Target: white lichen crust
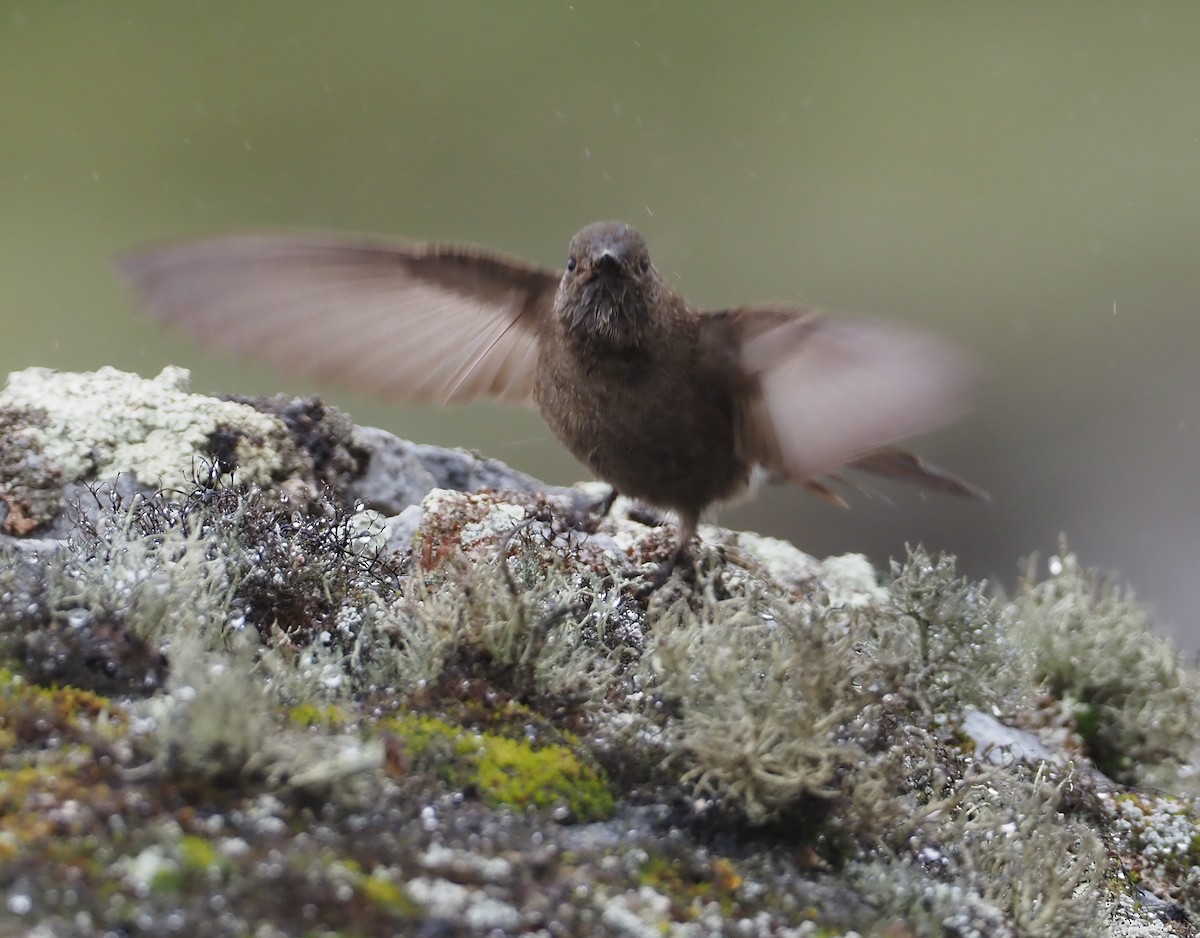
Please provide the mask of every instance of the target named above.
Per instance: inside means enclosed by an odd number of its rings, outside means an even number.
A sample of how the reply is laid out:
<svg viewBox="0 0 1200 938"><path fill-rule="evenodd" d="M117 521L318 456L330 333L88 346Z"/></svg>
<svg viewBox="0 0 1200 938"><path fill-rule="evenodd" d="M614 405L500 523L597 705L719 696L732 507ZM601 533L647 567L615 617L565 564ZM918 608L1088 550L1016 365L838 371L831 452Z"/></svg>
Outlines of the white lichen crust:
<svg viewBox="0 0 1200 938"><path fill-rule="evenodd" d="M68 373L35 367L12 373L0 395L0 408L35 409L45 414L45 424L25 430L38 438L43 452L74 482L109 478L120 472L133 472L141 483L154 487L180 485L194 473L197 459L211 460L210 441L219 430L235 434L239 480L262 485L280 477L288 458L288 437L282 423L245 405L189 392L189 371L169 366L151 380L108 367L89 373Z"/></svg>

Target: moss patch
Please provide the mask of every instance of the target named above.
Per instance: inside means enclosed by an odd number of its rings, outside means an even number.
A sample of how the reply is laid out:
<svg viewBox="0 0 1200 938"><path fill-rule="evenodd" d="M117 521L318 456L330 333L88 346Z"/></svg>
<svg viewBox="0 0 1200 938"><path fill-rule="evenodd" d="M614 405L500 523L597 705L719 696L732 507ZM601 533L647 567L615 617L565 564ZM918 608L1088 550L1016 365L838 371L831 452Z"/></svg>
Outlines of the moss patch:
<svg viewBox="0 0 1200 938"><path fill-rule="evenodd" d="M446 784L461 790L474 791L488 805L557 812L562 818L582 822L601 820L612 815L614 798L602 773L562 744L535 745L488 732L476 732L429 716L411 715L388 719L381 725L401 738L414 766L430 771Z"/></svg>

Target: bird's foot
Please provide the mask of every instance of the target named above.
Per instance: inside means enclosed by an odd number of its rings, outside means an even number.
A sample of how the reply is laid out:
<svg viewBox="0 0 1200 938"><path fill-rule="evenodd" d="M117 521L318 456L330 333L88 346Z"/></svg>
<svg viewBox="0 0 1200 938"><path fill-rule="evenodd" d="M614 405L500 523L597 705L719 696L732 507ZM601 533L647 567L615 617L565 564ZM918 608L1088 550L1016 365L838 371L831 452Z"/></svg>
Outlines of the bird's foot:
<svg viewBox="0 0 1200 938"><path fill-rule="evenodd" d="M565 523L576 530L591 534L596 534L604 520L608 517L616 500L620 493L616 488L610 486L609 491L598 499L587 499L582 495L572 499L572 504L570 514Z"/></svg>
<svg viewBox="0 0 1200 938"><path fill-rule="evenodd" d="M592 513L600 520L607 517L620 493L615 486L610 486L610 490L607 495L592 505Z"/></svg>
<svg viewBox="0 0 1200 938"><path fill-rule="evenodd" d="M666 585L681 564L687 554L686 545L681 545L673 551L671 555L654 570L642 577L643 581L634 594L639 599L645 599ZM691 564L683 564L680 570L681 575L688 579L694 579L695 571Z"/></svg>

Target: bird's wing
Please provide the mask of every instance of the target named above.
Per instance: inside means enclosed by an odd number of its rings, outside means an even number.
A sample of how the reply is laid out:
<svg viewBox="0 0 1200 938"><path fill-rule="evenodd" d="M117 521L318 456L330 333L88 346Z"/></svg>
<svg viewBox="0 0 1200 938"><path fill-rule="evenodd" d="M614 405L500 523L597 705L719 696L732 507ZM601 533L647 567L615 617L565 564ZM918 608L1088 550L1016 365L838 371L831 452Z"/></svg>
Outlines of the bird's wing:
<svg viewBox="0 0 1200 938"><path fill-rule="evenodd" d="M958 480L889 445L903 438L935 428L952 420L966 407L974 371L964 355L942 341L922 333L869 321L837 319L794 307L741 308L704 316L701 348L714 359L723 357L739 400L738 442L744 459L766 466L776 477L806 484L845 465L953 491Z"/></svg>
<svg viewBox="0 0 1200 938"><path fill-rule="evenodd" d="M992 497L984 490L946 470L927 462L914 453L894 447L888 446L870 452L850 463L853 468L949 494L990 501Z"/></svg>
<svg viewBox="0 0 1200 938"><path fill-rule="evenodd" d="M531 403L537 363L539 333L552 305L560 274L469 247L414 243L347 235L264 233L232 235L157 246L132 253L117 262L116 270L155 317L227 352L272 363L282 370L405 403L460 403L487 396L512 403Z"/></svg>

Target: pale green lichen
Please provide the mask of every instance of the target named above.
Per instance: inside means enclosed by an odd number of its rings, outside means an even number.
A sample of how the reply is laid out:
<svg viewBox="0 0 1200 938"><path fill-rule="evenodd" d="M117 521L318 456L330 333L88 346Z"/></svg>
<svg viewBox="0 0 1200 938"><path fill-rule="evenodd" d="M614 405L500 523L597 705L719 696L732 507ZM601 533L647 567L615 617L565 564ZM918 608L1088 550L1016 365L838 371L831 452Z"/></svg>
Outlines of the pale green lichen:
<svg viewBox="0 0 1200 938"><path fill-rule="evenodd" d="M622 656L628 653L620 625L630 619L632 599L620 590L609 572L574 568L548 546L521 532L506 542L503 556L470 560L451 553L432 570L418 569L404 582L394 602L370 611L370 619L358 633L371 647L360 644L361 679L370 685L394 687L405 693L415 693L430 685L456 661L480 661L493 678L527 686L539 694L569 697L582 703L601 704L617 679ZM434 492L425 504L427 512L446 502L450 493ZM519 519L509 516L507 526L492 533L507 535Z"/></svg>
<svg viewBox="0 0 1200 938"><path fill-rule="evenodd" d="M971 786L956 813L943 824L939 839L947 846L959 877L972 885L984 899L1004 909L1022 936L1049 938L1065 934L1083 936L1105 934L1100 915L1101 888L1108 870L1108 859L1098 835L1081 819L1064 815L1061 792L1076 783L1069 777L1056 784L1040 771L1028 779L1009 772Z"/></svg>
<svg viewBox="0 0 1200 938"><path fill-rule="evenodd" d="M642 687L666 699L673 714L662 727L662 739L681 782L698 795L745 815L752 823L763 823L800 804L803 798L831 799L875 794L879 768L868 756L869 743L860 733L878 714L892 664L863 653L869 625L852 610L830 606L824 596L808 604L789 605L749 584L747 591L723 597L712 579L695 592L676 595L652 610L652 639L641 661Z"/></svg>
<svg viewBox="0 0 1200 938"><path fill-rule="evenodd" d="M1153 632L1150 617L1131 592L1094 570L1085 569L1065 547L1060 555L1049 559L1049 578L1038 582L1036 560L1030 561L1022 584L1006 609L1019 640L1031 651L1034 677L1073 708L1080 737L1098 766L1116 780L1196 790L1196 759L1200 746L1200 672L1183 662L1176 647Z"/></svg>
<svg viewBox="0 0 1200 938"><path fill-rule="evenodd" d="M206 517L196 514L186 523L183 513L172 512L165 502L154 504L138 496L131 503L100 514L96 526L81 530L51 558L47 571L47 595L52 612L78 625L98 621L116 621L139 639L160 643L181 634L204 636L211 647L219 647L229 623L239 578L236 532L241 506L222 524L215 512Z"/></svg>
<svg viewBox="0 0 1200 938"><path fill-rule="evenodd" d="M170 654L172 667L167 694L154 698L147 706L155 716L156 760L159 771L206 784L229 785L262 776L265 772L264 753L280 725L262 682L254 679L249 664L250 649L244 644L237 656L210 652L195 639L180 634L172 638Z"/></svg>
<svg viewBox="0 0 1200 938"><path fill-rule="evenodd" d="M910 663L905 680L906 694L917 701L926 714L956 714L969 707L1010 712L1020 706L1032 688L1025 662L1026 653L1001 620L1001 610L988 591L987 581L973 582L957 575L954 559L946 556L932 557L920 547L911 549L904 564L893 561L889 595L891 604L912 627L904 630L886 626L877 632L879 643Z"/></svg>
<svg viewBox="0 0 1200 938"><path fill-rule="evenodd" d="M182 636L173 641L171 651L172 671L167 693L144 705L154 716L154 767L163 774L184 780L188 785L212 785L224 787L266 787L274 791L347 802L365 795L353 785L353 777L380 768L385 750L380 740L363 742L356 734L336 731L331 726L322 734L307 733L289 722L273 688L256 675L252 647L244 641L230 653L213 653Z"/></svg>
<svg viewBox="0 0 1200 938"><path fill-rule="evenodd" d="M895 856L850 866L851 876L883 919L904 922L914 936L937 938L945 934L991 936L1008 935L1035 938L1101 938L1110 934L1103 914L1108 858L1100 838L1082 819L1068 816L1062 806L1064 791L1077 783L1069 776L1056 782L1041 771L1030 773L989 770L962 782L956 791L930 805L929 820L908 847L923 860Z"/></svg>
<svg viewBox="0 0 1200 938"><path fill-rule="evenodd" d="M115 620L137 637L161 642L180 634L202 637L207 647L217 649L248 624L263 633L278 629L287 639L307 644L313 631L330 626L345 606L380 600L377 591L387 593L394 573L372 550L374 532L353 514L324 503L309 513L250 490L230 488L221 479L207 478L173 500L163 491L152 497L135 496L127 502L118 495L92 522L81 518L74 536L50 559L47 596L52 613L63 618Z"/></svg>
<svg viewBox="0 0 1200 938"><path fill-rule="evenodd" d="M837 799L842 830L876 836L913 808L907 793L946 782L931 732L946 717L967 706L1014 706L1028 694L1021 670L1010 668L1016 654L1003 632L998 609L980 585L956 577L953 562L915 550L905 565L896 565L889 589L879 588L857 563L826 564L837 592L812 591L804 601L790 601L766 588L715 572L692 589L651 607L652 638L641 661L642 688L665 699L670 716L659 726L668 761L693 793L760 824L796 810L807 799ZM889 737L884 727L905 725L901 738Z"/></svg>
<svg viewBox="0 0 1200 938"><path fill-rule="evenodd" d="M144 485L173 487L182 483L194 469L196 459L212 459L214 436L221 431L231 439L241 481L264 484L287 475L293 450L284 424L247 406L188 392L189 372L178 367L167 368L152 380L105 367L94 373L65 373L43 368L32 368L10 374L0 397L0 408L36 409L44 416L38 425L26 430L35 436L43 453L71 480L106 479L120 472L133 472Z"/></svg>

